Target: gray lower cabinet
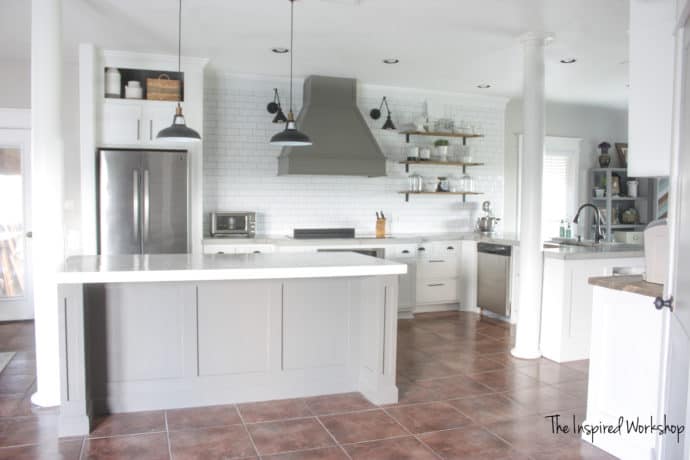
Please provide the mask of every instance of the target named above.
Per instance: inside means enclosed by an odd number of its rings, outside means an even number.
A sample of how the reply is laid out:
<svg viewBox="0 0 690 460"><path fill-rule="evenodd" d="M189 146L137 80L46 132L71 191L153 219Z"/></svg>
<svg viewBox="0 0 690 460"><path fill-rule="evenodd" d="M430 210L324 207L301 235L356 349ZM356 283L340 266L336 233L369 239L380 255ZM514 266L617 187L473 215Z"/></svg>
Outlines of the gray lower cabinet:
<svg viewBox="0 0 690 460"><path fill-rule="evenodd" d="M309 279L60 285L60 356L62 391L60 436L87 434L92 413L167 409L360 391L375 404L397 403L395 380L398 276L382 276Z"/></svg>

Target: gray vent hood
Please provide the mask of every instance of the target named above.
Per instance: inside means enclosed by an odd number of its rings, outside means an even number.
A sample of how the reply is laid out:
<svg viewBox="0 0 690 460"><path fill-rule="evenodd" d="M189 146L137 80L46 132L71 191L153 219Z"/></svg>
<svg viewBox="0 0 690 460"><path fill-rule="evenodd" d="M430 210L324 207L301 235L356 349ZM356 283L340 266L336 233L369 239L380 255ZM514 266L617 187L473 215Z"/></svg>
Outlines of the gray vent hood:
<svg viewBox="0 0 690 460"><path fill-rule="evenodd" d="M309 76L304 82L304 105L297 119L298 129L310 137L314 145L303 147L284 147L279 158L279 175L343 175L376 177L386 175L385 157L356 104L356 80L352 79L317 76Z"/></svg>

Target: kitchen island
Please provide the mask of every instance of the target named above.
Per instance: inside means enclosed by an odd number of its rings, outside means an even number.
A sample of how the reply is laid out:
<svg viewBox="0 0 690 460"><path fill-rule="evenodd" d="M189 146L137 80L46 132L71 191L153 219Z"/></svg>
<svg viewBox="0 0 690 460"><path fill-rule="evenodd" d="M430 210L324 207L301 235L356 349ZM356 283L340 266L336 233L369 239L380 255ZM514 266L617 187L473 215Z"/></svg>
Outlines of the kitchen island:
<svg viewBox="0 0 690 460"><path fill-rule="evenodd" d="M353 253L307 254L82 256L69 258L58 275L61 393L60 436L88 435L93 414L213 405L359 391L374 404L396 403L399 395L395 384L398 275L405 273L406 265Z"/></svg>
<svg viewBox="0 0 690 460"><path fill-rule="evenodd" d="M541 349L543 356L558 363L588 359L590 355L590 334L592 327L592 312L593 290L588 278L599 276L607 276L643 272L645 267L644 252L642 246L602 243L598 245L586 246L562 245L557 248L544 249L543 287L542 292Z"/></svg>

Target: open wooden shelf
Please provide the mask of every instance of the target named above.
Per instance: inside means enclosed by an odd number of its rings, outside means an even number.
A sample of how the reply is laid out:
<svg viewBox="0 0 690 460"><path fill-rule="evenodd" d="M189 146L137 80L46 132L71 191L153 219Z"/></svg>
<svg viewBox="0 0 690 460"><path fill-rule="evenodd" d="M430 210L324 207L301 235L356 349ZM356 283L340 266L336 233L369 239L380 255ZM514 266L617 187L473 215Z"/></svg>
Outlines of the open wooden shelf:
<svg viewBox="0 0 690 460"><path fill-rule="evenodd" d="M405 165L405 171L409 173L409 165L424 165L443 166L462 167L465 174L467 166L483 166L485 163L471 162L453 162L447 161L445 162L437 160L407 160L398 162Z"/></svg>
<svg viewBox="0 0 690 460"><path fill-rule="evenodd" d="M441 137L462 138L464 143L465 139L470 138L480 138L485 136L478 134L469 134L449 132L438 132L416 131L402 131L399 133L406 136L406 142L410 143L409 142L410 136L428 136Z"/></svg>
<svg viewBox="0 0 690 460"><path fill-rule="evenodd" d="M400 191L399 194L405 194L405 201L408 202L409 200L409 195L458 195L463 197L463 202L465 202L467 196L478 195L484 194L480 192L420 192L404 191Z"/></svg>

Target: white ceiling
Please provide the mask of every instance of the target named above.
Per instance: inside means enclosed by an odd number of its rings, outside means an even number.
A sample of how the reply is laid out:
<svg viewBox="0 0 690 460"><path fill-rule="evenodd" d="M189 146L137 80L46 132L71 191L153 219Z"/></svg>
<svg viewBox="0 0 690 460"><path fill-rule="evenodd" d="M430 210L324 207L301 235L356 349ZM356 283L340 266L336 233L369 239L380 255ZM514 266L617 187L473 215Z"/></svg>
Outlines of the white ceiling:
<svg viewBox="0 0 690 460"><path fill-rule="evenodd" d="M547 97L551 100L622 107L627 104L628 56L628 0L300 0L295 5L295 70L297 77L312 74L355 77L367 83L514 97L520 95L522 59L519 37L529 31L547 31L555 34L555 40L546 50ZM183 4L183 55L211 58L214 67L241 74L284 76L288 73L288 56L271 53L270 48L289 45L289 0L186 0ZM76 59L78 42L91 42L104 48L163 53L176 53L177 0L63 0L64 44L69 58ZM26 0L1 0L0 12L0 58L26 59L29 55L30 2ZM398 65L384 65L381 60L388 57L400 58ZM559 64L561 58L577 57L577 63L570 65ZM492 89L478 90L476 85L490 82Z"/></svg>

